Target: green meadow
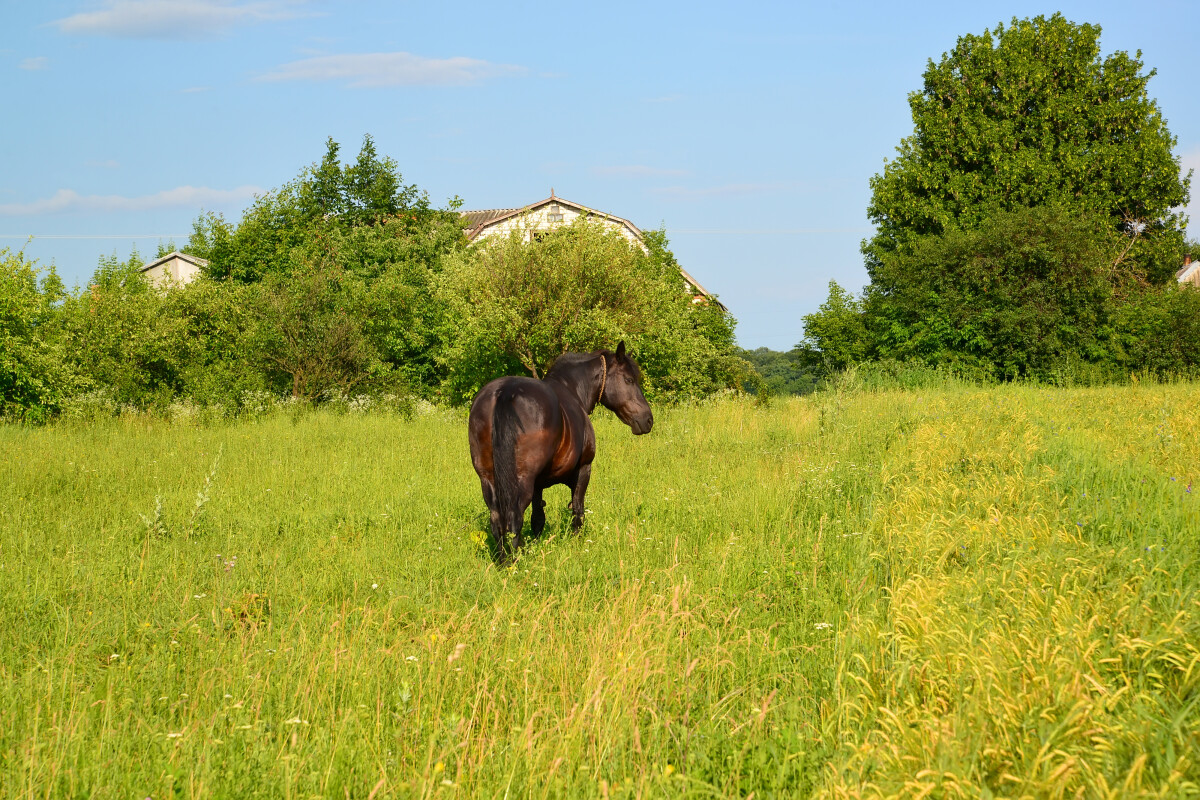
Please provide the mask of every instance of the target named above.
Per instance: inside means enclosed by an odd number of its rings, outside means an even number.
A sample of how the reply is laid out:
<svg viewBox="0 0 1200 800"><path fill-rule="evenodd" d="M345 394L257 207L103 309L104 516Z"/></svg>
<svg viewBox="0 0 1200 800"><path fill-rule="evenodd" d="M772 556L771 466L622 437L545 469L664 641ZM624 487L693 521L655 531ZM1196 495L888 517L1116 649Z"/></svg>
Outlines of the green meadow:
<svg viewBox="0 0 1200 800"><path fill-rule="evenodd" d="M583 532L571 535L565 488L548 491L548 529L511 567L497 568L488 551L485 510L469 460L463 413L431 409L410 419L387 413L280 412L255 420L207 424L137 415L89 424L0 428L0 795L6 798L847 797L1200 797L1200 387L1189 383L1082 389L951 385L911 391L831 391L761 407L737 398L656 410L653 433L636 438L607 412L596 413L599 447Z"/></svg>

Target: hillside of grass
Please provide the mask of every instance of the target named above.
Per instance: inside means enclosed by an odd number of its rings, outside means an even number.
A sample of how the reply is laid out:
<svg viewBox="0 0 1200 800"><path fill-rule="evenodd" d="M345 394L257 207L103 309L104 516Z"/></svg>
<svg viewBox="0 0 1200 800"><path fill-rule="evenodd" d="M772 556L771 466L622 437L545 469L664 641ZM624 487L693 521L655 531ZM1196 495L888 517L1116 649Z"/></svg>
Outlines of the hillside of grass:
<svg viewBox="0 0 1200 800"><path fill-rule="evenodd" d="M422 415L295 413L209 426L140 417L42 428L0 427L0 797L749 797L1200 797L1200 386L1180 384L1075 390L951 385L912 391L830 391L760 407L736 399L656 410L654 432L636 439L606 411L596 415L599 444L583 533L570 535L566 489L550 489L547 532L510 568L496 568L487 549L485 510L468 456L464 416L436 410Z"/></svg>

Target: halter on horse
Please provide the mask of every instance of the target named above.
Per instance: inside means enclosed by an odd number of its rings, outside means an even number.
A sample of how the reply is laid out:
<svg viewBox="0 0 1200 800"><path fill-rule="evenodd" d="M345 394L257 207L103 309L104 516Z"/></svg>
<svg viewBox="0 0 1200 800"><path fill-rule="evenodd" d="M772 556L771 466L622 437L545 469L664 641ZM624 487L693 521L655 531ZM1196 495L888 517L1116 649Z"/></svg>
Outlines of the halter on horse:
<svg viewBox="0 0 1200 800"><path fill-rule="evenodd" d="M468 425L472 458L491 517L491 528L502 561L509 557L508 534L514 535L516 549L521 548L524 512L532 503L531 534L537 537L545 527L543 489L559 483L571 487L572 528L577 530L582 526L585 496L597 443L589 415L598 403L612 410L637 436L650 432L654 418L640 387L640 368L627 354L622 341L614 351L603 350L585 354L567 353L558 358L543 380L523 377L503 377L485 385L472 402Z"/></svg>

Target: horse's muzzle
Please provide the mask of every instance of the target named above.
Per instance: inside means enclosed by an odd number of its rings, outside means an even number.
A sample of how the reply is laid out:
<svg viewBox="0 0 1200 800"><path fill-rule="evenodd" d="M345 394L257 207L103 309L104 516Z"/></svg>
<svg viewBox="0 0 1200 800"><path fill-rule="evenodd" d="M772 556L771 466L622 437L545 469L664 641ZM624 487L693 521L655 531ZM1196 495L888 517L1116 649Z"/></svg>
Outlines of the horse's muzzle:
<svg viewBox="0 0 1200 800"><path fill-rule="evenodd" d="M632 432L636 435L643 435L649 433L653 426L653 415L649 413L643 416L638 416L633 419L630 424Z"/></svg>

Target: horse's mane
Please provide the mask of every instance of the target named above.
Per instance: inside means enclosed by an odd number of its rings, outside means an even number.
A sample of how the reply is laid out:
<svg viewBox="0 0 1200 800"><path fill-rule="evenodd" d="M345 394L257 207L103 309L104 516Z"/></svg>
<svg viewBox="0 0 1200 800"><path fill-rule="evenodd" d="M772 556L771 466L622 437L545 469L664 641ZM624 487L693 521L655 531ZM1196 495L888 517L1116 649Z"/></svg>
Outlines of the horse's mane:
<svg viewBox="0 0 1200 800"><path fill-rule="evenodd" d="M593 359L598 355L602 354L607 357L611 357L615 355L612 350L600 350L589 353L578 353L572 352L564 353L557 358L546 373L545 377L560 376ZM631 370L636 381L641 382L641 369L631 358L626 357L623 360Z"/></svg>
<svg viewBox="0 0 1200 800"><path fill-rule="evenodd" d="M561 355L556 359L546 374L546 379L554 375L559 375L595 358L596 353L579 353L569 352Z"/></svg>

